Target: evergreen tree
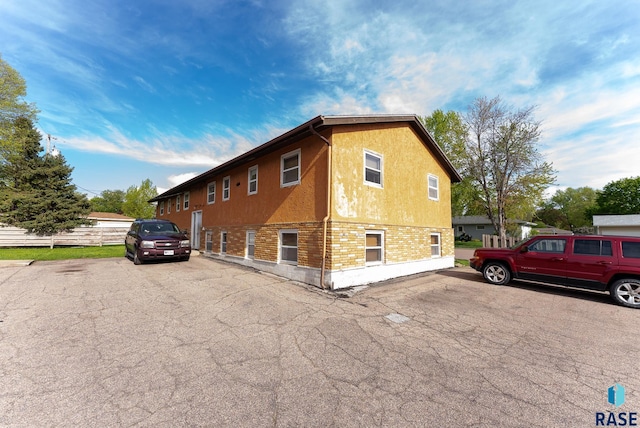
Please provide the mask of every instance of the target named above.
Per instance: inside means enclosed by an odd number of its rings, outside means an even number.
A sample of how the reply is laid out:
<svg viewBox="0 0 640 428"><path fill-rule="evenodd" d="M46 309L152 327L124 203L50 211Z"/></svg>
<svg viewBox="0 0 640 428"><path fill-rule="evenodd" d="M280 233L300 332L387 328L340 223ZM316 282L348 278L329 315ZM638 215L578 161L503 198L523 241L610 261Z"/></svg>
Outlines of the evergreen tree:
<svg viewBox="0 0 640 428"><path fill-rule="evenodd" d="M76 187L71 182L72 167L68 166L62 155L53 156L49 154L42 155L41 136L30 119L19 118L15 120L13 140L20 143L20 150L6 159L6 163L2 166L4 179L0 183L0 222L22 228L39 235L50 235L62 231L69 231L78 226L89 223L86 217L90 211L90 206L86 196L76 191Z"/></svg>

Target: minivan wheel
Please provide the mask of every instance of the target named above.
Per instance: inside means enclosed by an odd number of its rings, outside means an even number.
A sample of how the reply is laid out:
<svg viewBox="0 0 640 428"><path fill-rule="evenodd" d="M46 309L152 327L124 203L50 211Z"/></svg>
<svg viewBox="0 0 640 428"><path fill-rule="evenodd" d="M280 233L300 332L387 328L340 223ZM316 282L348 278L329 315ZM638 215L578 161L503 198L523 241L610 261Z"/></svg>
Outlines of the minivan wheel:
<svg viewBox="0 0 640 428"><path fill-rule="evenodd" d="M511 278L511 274L509 270L503 263L495 262L488 262L483 269L483 275L486 280L492 284L497 285L503 285L509 282Z"/></svg>
<svg viewBox="0 0 640 428"><path fill-rule="evenodd" d="M634 308L640 308L640 280L632 278L624 278L614 282L610 289L610 294L614 301L624 306Z"/></svg>
<svg viewBox="0 0 640 428"><path fill-rule="evenodd" d="M142 260L139 258L137 249L135 249L133 253L133 261L135 265L140 265L142 264Z"/></svg>

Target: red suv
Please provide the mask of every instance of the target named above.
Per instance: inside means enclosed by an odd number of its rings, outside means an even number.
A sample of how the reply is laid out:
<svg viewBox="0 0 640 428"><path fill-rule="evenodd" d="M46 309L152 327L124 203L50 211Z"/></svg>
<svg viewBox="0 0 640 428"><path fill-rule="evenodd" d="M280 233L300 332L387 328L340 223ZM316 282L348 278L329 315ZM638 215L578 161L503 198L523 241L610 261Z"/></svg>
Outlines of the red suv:
<svg viewBox="0 0 640 428"><path fill-rule="evenodd" d="M484 279L493 284L500 285L508 283L512 278L609 292L612 298L618 303L627 307L640 308L640 237L606 236L579 236L539 235L511 248L481 248L476 250L470 261L471 267L483 273Z"/></svg>

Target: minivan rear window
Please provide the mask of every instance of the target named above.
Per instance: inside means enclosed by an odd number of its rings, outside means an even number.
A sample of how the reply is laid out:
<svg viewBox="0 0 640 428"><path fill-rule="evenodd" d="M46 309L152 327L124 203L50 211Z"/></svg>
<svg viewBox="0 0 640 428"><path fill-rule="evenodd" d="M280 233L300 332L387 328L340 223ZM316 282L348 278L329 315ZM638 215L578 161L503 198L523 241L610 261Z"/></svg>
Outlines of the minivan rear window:
<svg viewBox="0 0 640 428"><path fill-rule="evenodd" d="M623 257L628 258L640 258L640 242L633 242L623 241L622 244L622 249Z"/></svg>

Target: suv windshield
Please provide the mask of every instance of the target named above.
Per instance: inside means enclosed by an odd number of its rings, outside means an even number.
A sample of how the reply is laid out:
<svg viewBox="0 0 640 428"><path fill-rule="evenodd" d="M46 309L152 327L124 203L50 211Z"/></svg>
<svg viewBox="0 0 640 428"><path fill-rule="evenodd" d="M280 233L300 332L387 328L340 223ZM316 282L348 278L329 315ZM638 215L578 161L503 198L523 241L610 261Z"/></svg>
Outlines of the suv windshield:
<svg viewBox="0 0 640 428"><path fill-rule="evenodd" d="M143 236L163 234L170 233L180 233L179 228L175 224L171 223L142 223L140 231L140 235Z"/></svg>

